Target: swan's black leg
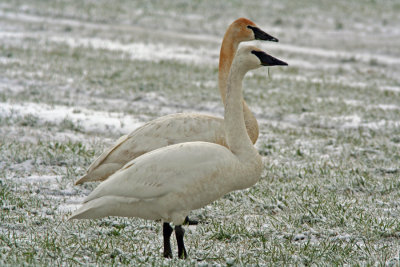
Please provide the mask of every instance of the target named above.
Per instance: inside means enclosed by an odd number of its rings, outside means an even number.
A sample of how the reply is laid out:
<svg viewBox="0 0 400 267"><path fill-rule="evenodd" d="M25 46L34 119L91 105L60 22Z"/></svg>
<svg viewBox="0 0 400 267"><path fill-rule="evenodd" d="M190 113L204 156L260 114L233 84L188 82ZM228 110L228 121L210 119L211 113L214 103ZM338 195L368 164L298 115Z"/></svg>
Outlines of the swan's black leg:
<svg viewBox="0 0 400 267"><path fill-rule="evenodd" d="M198 221L196 220L192 220L187 216L185 219L184 223L182 224L187 225L198 225Z"/></svg>
<svg viewBox="0 0 400 267"><path fill-rule="evenodd" d="M163 233L164 249L163 256L166 258L172 258L172 252L170 244L170 238L173 231L173 229L170 225L169 223L164 222L163 225Z"/></svg>
<svg viewBox="0 0 400 267"><path fill-rule="evenodd" d="M187 253L184 244L184 235L185 231L182 227L181 225L177 225L176 227L175 225L175 232L177 241L178 249L178 257L182 259L186 259L187 257Z"/></svg>

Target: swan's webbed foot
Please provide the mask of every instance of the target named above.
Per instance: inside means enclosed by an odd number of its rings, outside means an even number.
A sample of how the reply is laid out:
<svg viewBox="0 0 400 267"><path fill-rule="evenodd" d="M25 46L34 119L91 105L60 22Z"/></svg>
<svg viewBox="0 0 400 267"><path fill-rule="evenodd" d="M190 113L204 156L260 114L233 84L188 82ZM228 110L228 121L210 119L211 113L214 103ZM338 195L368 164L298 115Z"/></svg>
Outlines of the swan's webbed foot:
<svg viewBox="0 0 400 267"><path fill-rule="evenodd" d="M176 226L175 227L175 232L177 241L178 249L178 257L181 259L186 259L187 257L187 253L184 244L184 235L185 231L182 227L182 225L178 225Z"/></svg>
<svg viewBox="0 0 400 267"><path fill-rule="evenodd" d="M184 221L183 225L198 225L199 222L197 220L193 220L191 219L187 216Z"/></svg>
<svg viewBox="0 0 400 267"><path fill-rule="evenodd" d="M163 256L166 258L172 258L172 252L170 242L170 238L173 231L173 229L170 225L169 223L164 222L163 225L163 233L164 249Z"/></svg>

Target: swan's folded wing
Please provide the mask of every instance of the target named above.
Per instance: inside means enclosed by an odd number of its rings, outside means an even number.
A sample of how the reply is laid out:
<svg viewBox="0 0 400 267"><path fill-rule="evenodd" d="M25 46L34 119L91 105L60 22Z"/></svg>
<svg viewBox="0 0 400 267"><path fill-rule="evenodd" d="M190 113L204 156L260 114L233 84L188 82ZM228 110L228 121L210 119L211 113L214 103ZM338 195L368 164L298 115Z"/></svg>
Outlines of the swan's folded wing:
<svg viewBox="0 0 400 267"><path fill-rule="evenodd" d="M236 162L235 158L229 150L222 146L210 143L202 142L194 142L174 145L153 151L133 160L125 165L122 169L111 176L107 180L103 182L86 198L84 202L105 196L118 196L139 199L144 199L157 198L169 193L176 192L199 182L200 180L218 176L219 166L226 166L227 161Z"/></svg>
<svg viewBox="0 0 400 267"><path fill-rule="evenodd" d="M90 181L101 181L106 179L128 162L144 154L159 148L174 144L195 141L203 141L217 143L222 145L226 145L224 134L223 119L211 116L199 114L187 114L179 113L162 117L147 123L127 135L122 136L115 145L103 152L89 167L86 175L77 180L75 184L79 184Z"/></svg>
<svg viewBox="0 0 400 267"><path fill-rule="evenodd" d="M109 155L110 154L123 144L129 137L129 135L124 135L120 137L113 146L109 148L105 151L88 167L87 172L88 173L90 173L91 172L101 164L103 163L103 162Z"/></svg>
<svg viewBox="0 0 400 267"><path fill-rule="evenodd" d="M133 149L132 145L128 141L129 139L136 138L138 135L146 137L155 131L154 127L163 120L158 119L145 124L138 128L129 134L121 136L116 142L116 143L101 154L88 168L87 173L91 172L100 165L111 155L115 152L121 147L127 145L127 149ZM128 158L124 158L124 154L118 151L117 154L117 158L120 158L121 162L128 162L129 160ZM146 150L141 153L147 152Z"/></svg>

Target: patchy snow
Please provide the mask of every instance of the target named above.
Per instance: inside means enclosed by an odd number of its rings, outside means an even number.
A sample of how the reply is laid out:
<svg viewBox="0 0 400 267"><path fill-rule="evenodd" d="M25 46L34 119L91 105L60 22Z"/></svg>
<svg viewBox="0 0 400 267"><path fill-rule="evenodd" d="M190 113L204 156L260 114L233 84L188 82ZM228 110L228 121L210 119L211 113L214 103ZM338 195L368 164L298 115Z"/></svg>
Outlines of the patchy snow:
<svg viewBox="0 0 400 267"><path fill-rule="evenodd" d="M361 122L362 121L360 116L356 115L350 115L348 116L344 116L336 117L332 118L333 121L342 122L341 128L357 128L360 126Z"/></svg>
<svg viewBox="0 0 400 267"><path fill-rule="evenodd" d="M174 60L184 62L202 64L217 64L218 53L203 49L194 49L188 46L175 46L158 43L154 44L150 43L136 43L124 44L120 42L97 38L85 38L61 36L56 37L51 37L50 40L59 43L64 43L74 48L77 47L81 47L97 49L102 49L121 52L129 54L132 60L147 60L151 61L170 60Z"/></svg>
<svg viewBox="0 0 400 267"><path fill-rule="evenodd" d="M21 92L25 89L24 88L23 86L19 84L17 80L13 80L6 78L0 77L0 92L11 92L9 91L16 93Z"/></svg>
<svg viewBox="0 0 400 267"><path fill-rule="evenodd" d="M380 105L376 105L379 109L386 110L400 110L400 106L399 105L389 104L378 104Z"/></svg>
<svg viewBox="0 0 400 267"><path fill-rule="evenodd" d="M344 102L346 105L355 106L359 106L363 105L363 102L359 100L351 99L345 99ZM331 102L335 102L337 101L333 101Z"/></svg>
<svg viewBox="0 0 400 267"><path fill-rule="evenodd" d="M330 238L330 239L334 241L341 240L348 242L351 241L352 237L350 234L345 233L345 234L335 236Z"/></svg>
<svg viewBox="0 0 400 267"><path fill-rule="evenodd" d="M387 128L396 128L400 127L400 121L386 120L382 119L382 120L372 122L362 123L360 126L364 128L367 128L377 130Z"/></svg>
<svg viewBox="0 0 400 267"><path fill-rule="evenodd" d="M18 63L20 62L20 60L10 57L0 57L0 64L7 65L7 64Z"/></svg>
<svg viewBox="0 0 400 267"><path fill-rule="evenodd" d="M35 117L44 122L60 123L64 120L69 120L87 132L106 132L110 131L127 133L137 128L143 124L131 116L127 116L121 113L114 112L110 113L91 110L83 108L62 106L58 105L52 106L46 104L26 103L12 103L2 102L0 105L0 116L5 117L23 116L30 115Z"/></svg>
<svg viewBox="0 0 400 267"><path fill-rule="evenodd" d="M29 159L31 160L27 160L20 163L16 163L11 166L10 169L11 170L16 171L20 171L29 172L34 168L33 164L33 160Z"/></svg>
<svg viewBox="0 0 400 267"><path fill-rule="evenodd" d="M55 175L40 175L42 176L36 175L31 175L33 176L23 177L20 178L16 181L20 182L34 184L39 183L54 182L58 182L61 180L61 176Z"/></svg>
<svg viewBox="0 0 400 267"><path fill-rule="evenodd" d="M117 25L113 24L112 25L108 24L91 22L75 19L58 18L45 16L40 16L26 13L18 12L5 12L2 10L0 10L0 17L5 18L12 20L16 20L20 21L36 23L46 23L69 26L78 27L83 27L91 29L106 30L106 31L115 30L125 30L137 32L148 32L150 28L146 27L135 26L128 24L121 24ZM194 34L164 30L151 29L151 32L155 35L159 35L166 36L188 40L207 41L219 43L222 41L219 37L213 35L199 34Z"/></svg>
<svg viewBox="0 0 400 267"><path fill-rule="evenodd" d="M286 62L292 67L304 68L309 69L318 69L323 65L322 67L324 68L328 68L328 66L324 64L320 64L306 60L302 59L296 59L292 57L293 58L286 59L278 57L282 60ZM266 48L265 50L268 51L270 50ZM333 68L337 68L336 66Z"/></svg>
<svg viewBox="0 0 400 267"><path fill-rule="evenodd" d="M217 81L210 80L206 81L195 81L192 83L198 87L204 87L202 86L209 88L218 88L218 84Z"/></svg>
<svg viewBox="0 0 400 267"><path fill-rule="evenodd" d="M378 88L382 91L390 91L398 93L400 93L400 86L382 86Z"/></svg>
<svg viewBox="0 0 400 267"><path fill-rule="evenodd" d="M61 188L62 176L58 175L31 175L24 177L19 177L5 178L7 179L11 179L19 184L18 188L21 190L28 188L36 194L41 198L52 199L58 203L61 202L57 207L57 212L63 214L70 211L76 210L81 204L86 196L82 195L77 195L77 188L70 184L67 185L67 188ZM29 164L31 160L26 160L28 161L21 163L25 165ZM44 213L54 212L50 209L44 211ZM84 190L85 195L89 193L88 190Z"/></svg>
<svg viewBox="0 0 400 267"><path fill-rule="evenodd" d="M333 121L337 124L341 124L340 128L351 129L360 128L358 127L373 129L377 130L382 128L383 127L392 127L390 128L400 127L400 121L384 120L384 119L377 121L364 122L360 116L355 114L351 115L345 116L332 117L327 119Z"/></svg>
<svg viewBox="0 0 400 267"><path fill-rule="evenodd" d="M324 49L316 47L303 47L294 45L279 43L269 43L267 44L263 44L263 46L278 50L299 54L303 54L309 56L311 55L326 58L335 58L333 59L341 58L345 59L349 58L353 58L357 61L360 61L365 63L369 63L372 61L376 61L379 63L389 65L400 65L400 58L392 56L378 54L366 53L357 53L349 52L338 50L332 50Z"/></svg>
<svg viewBox="0 0 400 267"><path fill-rule="evenodd" d="M217 53L212 53L206 50L200 50L182 46L178 47L156 44L135 43L131 44L123 44L119 42L106 39L92 38L85 38L66 36L51 36L49 39L55 42L62 42L74 47L78 46L91 47L98 49L103 49L126 52L130 54L132 59L149 60L157 60L168 59L179 60L187 62L206 63L215 62ZM367 53L356 53L339 50L332 50L313 47L305 47L280 43L269 43L260 43L259 46L265 46L268 51L275 50L288 52L300 55L314 56L326 58L354 58L354 60L366 63L373 61L383 64L390 65L400 65L400 58L387 55ZM5 18L12 19L17 19L21 21L41 23L54 23L58 24L107 30L112 30L113 28L128 29L134 31L144 32L149 30L140 27L129 25L118 25L116 26L96 23L74 20L39 16L23 13L4 12L0 10L0 15ZM188 34L178 32L164 31L155 31L159 34L190 40L199 40L220 43L220 38L210 35ZM0 32L0 37L6 37L21 38L25 37L36 38L40 38L40 33ZM311 68L315 68L315 64L306 62L303 60L290 59L293 65ZM329 66L329 64L317 64L317 66ZM330 67L336 67L335 63Z"/></svg>
<svg viewBox="0 0 400 267"><path fill-rule="evenodd" d="M23 38L36 36L32 33L24 32L16 32L0 31L0 37L1 39L12 38L16 38L20 39Z"/></svg>
<svg viewBox="0 0 400 267"><path fill-rule="evenodd" d="M157 62L163 60L171 60L188 63L205 64L217 64L218 60L218 52L205 49L195 49L189 46L179 45L181 46L162 44L164 43L146 43L138 42L125 44L120 42L107 39L95 38L86 38L77 36L73 37L65 35L53 36L46 36L46 34L25 32L10 32L0 31L0 37L10 41L10 39L16 39L31 38L40 40L45 39L51 42L65 44L72 48L85 47L83 48L101 49L120 52L128 54L132 60L140 60L153 61ZM3 61L8 63L18 61L12 60L7 60L3 57Z"/></svg>
<svg viewBox="0 0 400 267"><path fill-rule="evenodd" d="M81 142L85 143L102 141L100 142L112 145L116 140L102 136L100 141L100 137L92 136L90 138L84 133L80 133L73 131L68 130L64 131L57 129L57 131L51 130L43 131L43 129L41 128L26 127L18 125L13 125L9 126L4 126L0 127L0 135L6 136L13 136L21 142L25 143L35 143L39 141L46 141L71 142Z"/></svg>
<svg viewBox="0 0 400 267"><path fill-rule="evenodd" d="M341 85L353 88L365 88L369 86L368 84L361 81L356 81L343 77L337 78L339 77L325 77L324 79L320 78L296 75L278 74L274 74L272 75L273 79L282 80L291 80L299 82L309 83L320 84L326 84Z"/></svg>
<svg viewBox="0 0 400 267"><path fill-rule="evenodd" d="M366 104L362 101L353 99L346 99L342 101L344 101L346 105L354 106L358 107L363 106L367 109L373 109L392 110L400 110L400 106L399 105L391 104L384 104L368 105L364 105ZM339 102L339 101L338 97L337 99L330 98L329 100L333 102Z"/></svg>
<svg viewBox="0 0 400 267"><path fill-rule="evenodd" d="M61 214L62 214L73 211L79 208L85 198L84 196L76 196L70 195L65 201L65 202L59 205L57 211Z"/></svg>

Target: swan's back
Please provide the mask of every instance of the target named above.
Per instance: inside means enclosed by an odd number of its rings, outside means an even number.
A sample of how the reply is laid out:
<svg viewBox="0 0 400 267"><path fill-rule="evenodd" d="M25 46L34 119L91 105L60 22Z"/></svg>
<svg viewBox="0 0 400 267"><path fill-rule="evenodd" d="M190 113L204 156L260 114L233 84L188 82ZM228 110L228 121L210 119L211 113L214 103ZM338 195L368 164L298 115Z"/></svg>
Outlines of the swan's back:
<svg viewBox="0 0 400 267"><path fill-rule="evenodd" d="M212 116L196 114L186 114L180 113L162 117L145 124L134 131L130 135L125 135L118 139L114 146L102 153L89 167L86 175L79 179L75 184L78 184L89 181L101 181L106 179L129 161L149 152L167 146L180 143L198 141L211 142L226 146L223 119Z"/></svg>

